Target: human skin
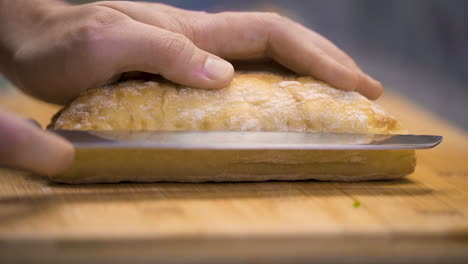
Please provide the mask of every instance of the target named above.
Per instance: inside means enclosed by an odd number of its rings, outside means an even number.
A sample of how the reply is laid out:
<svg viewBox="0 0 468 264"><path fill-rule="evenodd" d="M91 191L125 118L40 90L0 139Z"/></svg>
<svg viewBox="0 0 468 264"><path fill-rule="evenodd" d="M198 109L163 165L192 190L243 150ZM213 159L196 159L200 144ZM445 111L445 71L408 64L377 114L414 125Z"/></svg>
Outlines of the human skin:
<svg viewBox="0 0 468 264"><path fill-rule="evenodd" d="M217 89L227 86L233 78L234 69L229 60L271 59L302 75L309 75L327 82L340 89L357 91L373 100L379 97L383 90L381 84L364 73L349 56L325 38L295 22L274 13L238 12L209 13L185 10L157 3L118 1L106 1L74 6L58 0L0 0L0 70L9 80L26 93L48 102L63 104L75 97L85 90L114 82L123 74L129 72L144 72L158 74L177 83L202 89ZM44 174L55 174L64 169L73 159L73 147L63 139L26 124L10 113L0 112L0 164L23 168Z"/></svg>

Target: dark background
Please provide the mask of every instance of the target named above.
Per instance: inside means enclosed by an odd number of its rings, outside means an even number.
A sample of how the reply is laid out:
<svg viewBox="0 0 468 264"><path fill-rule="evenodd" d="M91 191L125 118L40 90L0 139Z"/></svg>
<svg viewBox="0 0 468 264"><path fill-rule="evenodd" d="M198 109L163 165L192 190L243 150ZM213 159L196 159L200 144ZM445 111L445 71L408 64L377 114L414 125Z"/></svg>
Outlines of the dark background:
<svg viewBox="0 0 468 264"><path fill-rule="evenodd" d="M462 0L344 0L282 1L238 0L232 1L222 0L214 1L200 0L196 1L170 0L161 2L184 8L212 12L230 10L251 10L274 11L290 16L330 39L356 59L363 69L382 82L386 89L397 91L447 120L468 131L467 103L468 97L468 15L468 1Z"/></svg>

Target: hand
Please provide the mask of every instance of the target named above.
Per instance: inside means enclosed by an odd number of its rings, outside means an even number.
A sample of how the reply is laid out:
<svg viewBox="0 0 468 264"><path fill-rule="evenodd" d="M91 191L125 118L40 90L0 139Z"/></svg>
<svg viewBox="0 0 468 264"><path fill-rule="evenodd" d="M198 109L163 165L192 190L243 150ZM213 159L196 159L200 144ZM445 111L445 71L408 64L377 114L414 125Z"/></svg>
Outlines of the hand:
<svg viewBox="0 0 468 264"><path fill-rule="evenodd" d="M4 165L31 170L42 174L49 175L58 173L62 171L71 164L74 156L74 150L71 144L65 140L51 133L44 132L39 128L32 124L27 122L12 114L5 111L0 110L0 166Z"/></svg>
<svg viewBox="0 0 468 264"><path fill-rule="evenodd" d="M372 99L377 98L382 92L381 84L363 73L351 58L324 37L278 14L250 12L246 13L229 12L213 14L184 10L161 4L134 2L106 1L77 6L72 6L54 1L43 1L42 11L31 21L24 19L7 30L5 44L10 72L5 73L15 84L30 94L50 102L63 104L86 89L98 87L116 80L122 73L136 71L159 74L172 81L186 85L208 89L220 88L229 84L233 77L233 66L224 59L249 59L270 58L300 74L313 76L343 90L355 90ZM44 2L55 3L50 8L44 8Z"/></svg>

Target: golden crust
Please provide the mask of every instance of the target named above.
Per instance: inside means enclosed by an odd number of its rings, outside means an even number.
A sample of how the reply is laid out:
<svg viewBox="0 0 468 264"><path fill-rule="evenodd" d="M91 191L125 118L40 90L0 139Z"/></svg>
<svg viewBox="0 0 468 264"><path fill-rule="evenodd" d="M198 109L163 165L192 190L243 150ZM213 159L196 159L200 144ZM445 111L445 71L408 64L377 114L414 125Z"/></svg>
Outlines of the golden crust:
<svg viewBox="0 0 468 264"><path fill-rule="evenodd" d="M184 87L167 82L143 81L131 81L99 89L90 90L84 93L61 111L52 124L53 128L61 129L102 130L143 130L232 130L255 131L282 131L372 133L388 134L405 132L397 120L383 111L381 107L356 92L349 92L335 89L327 84L308 77L289 76L262 72L238 72L232 83L226 88L218 90L203 90Z"/></svg>

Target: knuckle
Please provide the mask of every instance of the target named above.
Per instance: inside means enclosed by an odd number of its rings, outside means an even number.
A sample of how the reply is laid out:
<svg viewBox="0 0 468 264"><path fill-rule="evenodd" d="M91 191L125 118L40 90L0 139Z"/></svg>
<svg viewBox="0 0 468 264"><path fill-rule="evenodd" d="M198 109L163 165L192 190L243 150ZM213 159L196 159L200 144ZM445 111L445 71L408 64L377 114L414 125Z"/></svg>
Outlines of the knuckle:
<svg viewBox="0 0 468 264"><path fill-rule="evenodd" d="M91 20L95 22L95 24L105 27L113 26L114 25L127 17L128 16L126 16L120 12L114 9L103 6L90 6L89 9L89 16Z"/></svg>
<svg viewBox="0 0 468 264"><path fill-rule="evenodd" d="M22 44L24 45L18 46L12 57L13 62L14 60L15 68L16 72L23 72L23 69L33 62L36 56L36 53L34 48L27 44Z"/></svg>
<svg viewBox="0 0 468 264"><path fill-rule="evenodd" d="M167 4L161 3L150 3L149 5L154 8L160 9L163 10L174 10L174 7L171 6Z"/></svg>
<svg viewBox="0 0 468 264"><path fill-rule="evenodd" d="M203 10L198 10L196 11L191 11L192 14L204 16L211 14Z"/></svg>
<svg viewBox="0 0 468 264"><path fill-rule="evenodd" d="M285 31L286 31L290 30L289 26L288 19L281 15L277 13L271 12L268 12L264 13L259 13L259 14L255 16L256 21L261 27L265 28L268 33L268 37L269 36L277 34L281 34Z"/></svg>
<svg viewBox="0 0 468 264"><path fill-rule="evenodd" d="M265 22L271 26L274 26L279 24L283 24L286 22L286 18L283 16L277 13L273 12L265 12L267 13L263 13L263 18L264 22Z"/></svg>
<svg viewBox="0 0 468 264"><path fill-rule="evenodd" d="M109 34L122 20L126 18L126 16L117 11L113 10L109 8L96 6L90 6L86 12L87 15L83 18L83 21L76 26L75 30L70 34L73 34L72 39L76 45L80 46L90 51L99 50L101 45L100 44Z"/></svg>
<svg viewBox="0 0 468 264"><path fill-rule="evenodd" d="M178 33L173 33L175 34L171 34L171 36L166 39L166 44L165 49L166 47L166 52L172 57L178 57L184 54L185 50L186 51L190 44L190 42L187 37L183 35Z"/></svg>

